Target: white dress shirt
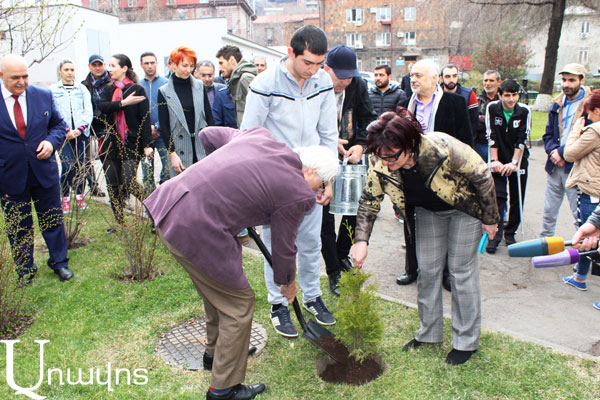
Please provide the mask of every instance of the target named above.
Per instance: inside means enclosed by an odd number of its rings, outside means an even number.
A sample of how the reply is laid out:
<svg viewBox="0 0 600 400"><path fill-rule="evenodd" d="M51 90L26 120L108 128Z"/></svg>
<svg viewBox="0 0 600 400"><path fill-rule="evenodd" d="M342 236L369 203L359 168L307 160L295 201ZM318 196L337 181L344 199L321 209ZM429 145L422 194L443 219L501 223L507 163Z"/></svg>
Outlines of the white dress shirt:
<svg viewBox="0 0 600 400"><path fill-rule="evenodd" d="M9 115L14 126L17 130L14 114L14 110L15 100L12 96L12 93L5 88L4 85L0 85L2 93L2 96L5 102L7 109ZM18 98L21 108L24 120L27 124L27 111L26 92L23 92Z"/></svg>

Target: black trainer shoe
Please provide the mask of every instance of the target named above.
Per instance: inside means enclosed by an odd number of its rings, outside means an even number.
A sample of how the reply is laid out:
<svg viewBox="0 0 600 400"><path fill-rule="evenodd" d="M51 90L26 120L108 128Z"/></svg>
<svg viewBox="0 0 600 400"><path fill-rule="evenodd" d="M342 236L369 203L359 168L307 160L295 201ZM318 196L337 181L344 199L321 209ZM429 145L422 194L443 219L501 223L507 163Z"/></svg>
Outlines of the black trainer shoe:
<svg viewBox="0 0 600 400"><path fill-rule="evenodd" d="M310 312L314 315L316 320L319 324L327 326L332 325L336 323L335 319L332 314L327 308L324 304L322 299L319 295L314 301L303 303L304 308Z"/></svg>
<svg viewBox="0 0 600 400"><path fill-rule="evenodd" d="M209 390L207 393L206 398L208 400L247 400L254 399L256 395L260 394L266 389L266 385L262 384L245 385L239 384L231 388L231 389L228 393L221 395L215 394Z"/></svg>
<svg viewBox="0 0 600 400"><path fill-rule="evenodd" d="M277 333L285 337L290 338L294 338L298 336L298 332L291 320L290 315L288 308L280 304L276 304L271 306L271 313L270 315L273 326Z"/></svg>

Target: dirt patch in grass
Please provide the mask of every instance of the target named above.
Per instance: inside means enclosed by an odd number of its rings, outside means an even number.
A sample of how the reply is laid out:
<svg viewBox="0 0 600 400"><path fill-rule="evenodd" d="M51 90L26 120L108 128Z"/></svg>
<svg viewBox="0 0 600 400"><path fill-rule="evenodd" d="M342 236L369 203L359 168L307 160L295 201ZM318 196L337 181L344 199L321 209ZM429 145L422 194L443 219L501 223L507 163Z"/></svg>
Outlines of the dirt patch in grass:
<svg viewBox="0 0 600 400"><path fill-rule="evenodd" d="M329 356L322 357L317 362L317 371L319 375L324 381L332 383L345 383L353 385L361 385L371 381L378 377L384 370L383 363L380 355L376 354L370 356L360 362L350 356L347 348L336 339L329 337L321 337L319 340L319 345L324 347L328 353L332 355L335 359L333 359Z"/></svg>
<svg viewBox="0 0 600 400"><path fill-rule="evenodd" d="M32 316L27 315L23 315L16 318L15 324L10 331L6 332L0 332L0 340L11 340L15 339L21 335L33 324L34 320Z"/></svg>
<svg viewBox="0 0 600 400"><path fill-rule="evenodd" d="M116 279L126 282L132 282L151 281L158 277L163 275L164 273L161 271L151 271L145 279L138 279L137 275L131 273L127 273L115 275Z"/></svg>

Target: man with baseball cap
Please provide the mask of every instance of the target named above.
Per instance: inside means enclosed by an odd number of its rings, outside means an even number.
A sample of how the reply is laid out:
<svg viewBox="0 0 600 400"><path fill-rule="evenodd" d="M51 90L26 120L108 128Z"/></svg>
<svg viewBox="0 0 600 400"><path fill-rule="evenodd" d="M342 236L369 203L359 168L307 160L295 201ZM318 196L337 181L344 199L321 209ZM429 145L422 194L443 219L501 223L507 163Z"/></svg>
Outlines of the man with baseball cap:
<svg viewBox="0 0 600 400"><path fill-rule="evenodd" d="M333 84L337 107L338 137L338 151L340 159L348 159L348 163L359 164L366 146L368 124L377 117L367 90L367 85L360 75L357 67L357 58L355 52L347 46L339 45L330 50L326 58L324 69L330 76ZM329 277L329 286L334 295L339 295L338 285L341 271L351 269L352 265L348 257L353 237L348 228L354 229L356 222L356 216L343 216L336 241L335 219L334 215L329 213L329 205L324 205L323 210L323 217L321 231L321 237L322 245L321 252L326 264L326 270Z"/></svg>
<svg viewBox="0 0 600 400"><path fill-rule="evenodd" d="M106 124L106 116L100 112L98 105L103 87L110 79L108 72L105 67L105 63L103 57L98 54L94 54L89 57L88 63L89 73L85 79L81 83L87 88L91 95L92 100L93 118L90 131L92 135L97 138L103 138ZM94 196L105 197L105 193L100 190L93 168L87 168L87 174L86 178L90 187L91 193ZM89 158L89 152L85 157Z"/></svg>
<svg viewBox="0 0 600 400"><path fill-rule="evenodd" d="M543 223L540 237L554 236L559 209L566 193L575 224L577 217L577 192L575 188L565 189L566 181L573 164L564 160L563 153L567 139L575 121L584 115L583 108L585 101L592 91L582 85L585 83L585 66L575 63L569 63L560 70L562 93L552 102L548 116L548 121L543 139L545 148L548 157L545 167L547 174L547 180L544 204ZM586 125L591 122L587 121Z"/></svg>

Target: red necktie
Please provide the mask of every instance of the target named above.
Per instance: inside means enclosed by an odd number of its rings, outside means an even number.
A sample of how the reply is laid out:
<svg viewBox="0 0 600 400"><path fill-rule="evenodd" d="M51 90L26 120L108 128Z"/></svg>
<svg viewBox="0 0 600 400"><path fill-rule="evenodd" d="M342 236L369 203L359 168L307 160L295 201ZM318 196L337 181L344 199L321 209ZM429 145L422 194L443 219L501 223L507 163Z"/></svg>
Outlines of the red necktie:
<svg viewBox="0 0 600 400"><path fill-rule="evenodd" d="M11 95L15 99L14 110L14 116L17 129L23 139L25 139L26 131L26 124L23 116L22 109L18 100L19 96L15 95Z"/></svg>

